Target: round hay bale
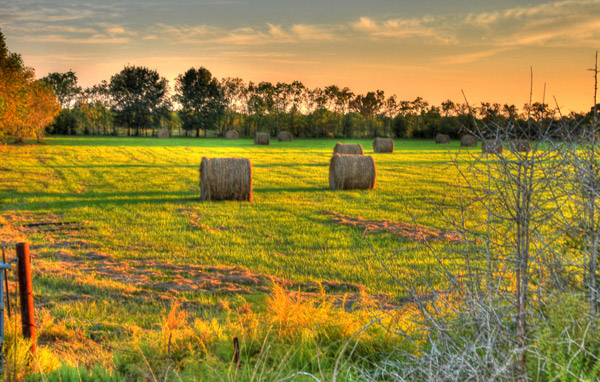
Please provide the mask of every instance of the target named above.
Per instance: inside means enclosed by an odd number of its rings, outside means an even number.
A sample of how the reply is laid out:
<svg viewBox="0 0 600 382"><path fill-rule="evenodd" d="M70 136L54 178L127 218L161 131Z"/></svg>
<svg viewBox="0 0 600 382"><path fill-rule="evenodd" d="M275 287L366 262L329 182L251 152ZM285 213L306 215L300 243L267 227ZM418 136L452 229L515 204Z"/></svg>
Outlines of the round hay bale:
<svg viewBox="0 0 600 382"><path fill-rule="evenodd" d="M254 144L257 145L269 145L270 143L270 134L268 133L260 133L258 131L255 135Z"/></svg>
<svg viewBox="0 0 600 382"><path fill-rule="evenodd" d="M338 142L335 146L334 149L334 153L346 155L364 155L364 152L361 144L343 144Z"/></svg>
<svg viewBox="0 0 600 382"><path fill-rule="evenodd" d="M168 138L170 137L170 133L169 133L168 129L164 128L162 128L157 131L157 137L162 139L164 138Z"/></svg>
<svg viewBox="0 0 600 382"><path fill-rule="evenodd" d="M228 140L235 140L239 139L239 134L237 131L233 130L228 130L225 134L225 138Z"/></svg>
<svg viewBox="0 0 600 382"><path fill-rule="evenodd" d="M515 139L511 141L511 146L510 144L511 151L516 152L523 152L528 153L532 151L532 146L530 141L526 139Z"/></svg>
<svg viewBox="0 0 600 382"><path fill-rule="evenodd" d="M203 157L201 162L200 171L200 178L201 200L231 200L252 201L252 166L250 160L245 158L211 158Z"/></svg>
<svg viewBox="0 0 600 382"><path fill-rule="evenodd" d="M293 136L290 132L286 131L280 131L277 136L278 141L285 142L292 142L293 140Z"/></svg>
<svg viewBox="0 0 600 382"><path fill-rule="evenodd" d="M502 154L504 150L504 147L501 141L490 139L484 139L482 142L482 153L485 154Z"/></svg>
<svg viewBox="0 0 600 382"><path fill-rule="evenodd" d="M475 136L471 135L465 135L461 137L460 144L461 146L470 147L476 147L478 143L478 139Z"/></svg>
<svg viewBox="0 0 600 382"><path fill-rule="evenodd" d="M451 141L450 136L445 134L437 134L435 138L435 142L438 144L449 144Z"/></svg>
<svg viewBox="0 0 600 382"><path fill-rule="evenodd" d="M329 184L331 189L338 189L342 190L353 189L374 189L376 180L376 169L374 159L370 156L348 155L342 155L334 153L331 159L329 169Z"/></svg>
<svg viewBox="0 0 600 382"><path fill-rule="evenodd" d="M394 143L393 139L389 138L375 138L374 142L373 143L373 151L376 153L393 153L394 151Z"/></svg>

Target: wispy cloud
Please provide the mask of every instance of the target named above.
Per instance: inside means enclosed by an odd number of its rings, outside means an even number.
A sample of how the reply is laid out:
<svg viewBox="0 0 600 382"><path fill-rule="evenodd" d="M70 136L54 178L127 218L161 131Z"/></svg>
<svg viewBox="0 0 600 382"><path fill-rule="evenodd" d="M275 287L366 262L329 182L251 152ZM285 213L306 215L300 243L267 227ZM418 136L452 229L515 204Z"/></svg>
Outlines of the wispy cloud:
<svg viewBox="0 0 600 382"><path fill-rule="evenodd" d="M34 34L47 33L90 34L94 34L98 32L98 30L90 27L84 27L61 25L51 25L36 23L20 23L16 25L11 25L7 28L13 33L19 33L25 35L30 35Z"/></svg>
<svg viewBox="0 0 600 382"><path fill-rule="evenodd" d="M482 59L492 57L506 52L514 49L509 47L499 47L501 48L486 49L474 52L441 57L437 59L438 64L451 65L467 64L471 63L476 62Z"/></svg>
<svg viewBox="0 0 600 382"><path fill-rule="evenodd" d="M161 24L148 33L149 39L163 39L170 43L183 44L207 44L246 45L264 45L282 43L289 43L315 41L330 41L336 38L334 31L330 28L318 25L298 24L287 26L272 24L267 24L261 27L248 27L228 29L207 25L190 26L170 25Z"/></svg>
<svg viewBox="0 0 600 382"><path fill-rule="evenodd" d="M420 17L380 17L364 16L344 22L325 24L297 23L268 23L229 28L216 24L183 25L170 23L150 25L130 25L122 17L115 23L115 8L89 3L75 9L64 7L30 9L13 4L0 11L0 18L6 18L6 24L2 27L19 33L16 38L27 41L54 42L78 44L125 44L137 41L152 41L174 45L249 46L265 46L281 44L299 44L366 43L400 46L405 43L429 47L451 45L456 47L456 56L451 62L461 63L489 57L490 52L501 53L503 47L550 46L598 46L600 39L600 0L563 0L532 6L515 7L494 12L436 15L427 15Z"/></svg>
<svg viewBox="0 0 600 382"><path fill-rule="evenodd" d="M155 17L160 23L143 20L132 13L139 9L132 6L122 7L115 1L109 6L83 2L72 8L46 5L35 7L14 1L0 10L0 23L4 32L10 32L10 38L20 42L27 42L31 52L56 51L63 47L63 52L95 52L98 66L101 59L125 62L136 59L168 65L175 61L195 62L192 57L197 57L197 62L217 62L228 68L237 68L244 63L262 70L270 64L285 64L287 69L292 64L304 64L322 68L328 65L338 71L360 67L359 76L366 77L369 70L421 73L439 70L445 73L471 71L482 63L491 64L510 62L508 56L525 57L537 47L595 49L600 46L600 0L558 0L536 5L513 7L491 12L470 13L459 7L452 13L417 16L406 14L356 13L348 18L330 22L314 22L309 18L295 19L303 21L287 22L276 16L261 18L262 22L253 22L250 17L242 23L223 23L206 17L197 22L188 17L185 22L171 17ZM144 5L146 12L168 12L173 5L158 1ZM43 44L53 45L45 50Z"/></svg>
<svg viewBox="0 0 600 382"><path fill-rule="evenodd" d="M440 22L443 17L434 17L430 16L421 18L398 18L386 19L377 21L368 17L362 17L357 21L350 24L353 30L359 32L368 37L383 38L405 39L419 37L443 43L451 43L455 42L455 37L449 34L446 29L440 27Z"/></svg>
<svg viewBox="0 0 600 382"><path fill-rule="evenodd" d="M490 13L470 14L465 17L465 26L473 28L472 32L477 34L481 39L498 46L533 46L537 45L552 46L592 46L600 41L600 21L598 17L600 13L600 0L565 0L528 7L518 7Z"/></svg>
<svg viewBox="0 0 600 382"><path fill-rule="evenodd" d="M59 35L49 35L32 37L24 38L23 41L34 42L52 43L71 44L107 44L111 45L118 44L124 44L129 43L132 39L125 37L112 37L104 35L99 34L83 38L79 38L67 37Z"/></svg>
<svg viewBox="0 0 600 382"><path fill-rule="evenodd" d="M138 35L138 32L127 28L123 26L115 24L109 24L103 23L97 25L101 26L104 30L105 35L114 36L129 36L134 37Z"/></svg>
<svg viewBox="0 0 600 382"><path fill-rule="evenodd" d="M209 39L213 39L220 33L220 29L216 27L205 25L192 26L182 25L176 25L158 24L157 26L146 32L146 36L151 36L150 39L155 39L166 40L166 42L181 44L195 44L204 42Z"/></svg>
<svg viewBox="0 0 600 382"><path fill-rule="evenodd" d="M130 43L138 33L131 28L110 21L118 7L110 7L92 4L82 4L76 7L66 7L62 6L50 7L28 7L27 4L15 3L0 10L0 20L4 20L2 28L10 33L16 40L33 43L82 44L106 44L110 45Z"/></svg>
<svg viewBox="0 0 600 382"><path fill-rule="evenodd" d="M44 7L33 9L22 9L14 6L5 8L0 13L0 19L4 19L13 21L40 22L49 23L70 21L84 19L92 17L95 13L91 10L87 9L53 8Z"/></svg>

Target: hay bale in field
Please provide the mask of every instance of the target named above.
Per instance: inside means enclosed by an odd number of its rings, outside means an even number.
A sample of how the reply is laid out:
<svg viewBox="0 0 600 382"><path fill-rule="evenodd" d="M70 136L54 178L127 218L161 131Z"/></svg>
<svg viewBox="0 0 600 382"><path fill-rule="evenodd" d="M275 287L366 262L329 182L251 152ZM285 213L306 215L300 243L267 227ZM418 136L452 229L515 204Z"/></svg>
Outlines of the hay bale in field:
<svg viewBox="0 0 600 382"><path fill-rule="evenodd" d="M203 157L201 162L200 171L200 178L201 200L235 200L252 201L252 166L250 160L245 158L211 158Z"/></svg>
<svg viewBox="0 0 600 382"><path fill-rule="evenodd" d="M528 153L532 151L532 146L530 141L526 139L515 139L511 141L510 145L511 151L516 152L523 152Z"/></svg>
<svg viewBox="0 0 600 382"><path fill-rule="evenodd" d="M504 150L504 147L501 141L492 139L484 139L482 142L482 153L485 154L502 154Z"/></svg>
<svg viewBox="0 0 600 382"><path fill-rule="evenodd" d="M160 138L168 138L170 137L170 133L169 133L168 129L164 128L162 128L157 131L157 137Z"/></svg>
<svg viewBox="0 0 600 382"><path fill-rule="evenodd" d="M460 144L461 146L470 147L476 147L478 143L478 139L475 136L471 135L465 135L461 137Z"/></svg>
<svg viewBox="0 0 600 382"><path fill-rule="evenodd" d="M293 136L290 132L286 131L280 131L277 136L278 141L285 142L289 142L293 141Z"/></svg>
<svg viewBox="0 0 600 382"><path fill-rule="evenodd" d="M435 138L435 142L438 144L449 144L451 141L450 136L445 134L437 134Z"/></svg>
<svg viewBox="0 0 600 382"><path fill-rule="evenodd" d="M364 152L361 144L343 144L338 142L335 146L334 149L334 153L345 155L364 155Z"/></svg>
<svg viewBox="0 0 600 382"><path fill-rule="evenodd" d="M228 130L225 134L225 138L228 140L235 140L239 139L239 134L237 131L233 130Z"/></svg>
<svg viewBox="0 0 600 382"><path fill-rule="evenodd" d="M269 145L270 143L270 134L268 133L260 133L258 131L255 135L254 144L257 145Z"/></svg>
<svg viewBox="0 0 600 382"><path fill-rule="evenodd" d="M334 153L330 161L329 174L329 184L331 189L339 189L343 190L352 189L374 189L376 180L376 169L374 159L370 156L348 155L342 155Z"/></svg>
<svg viewBox="0 0 600 382"><path fill-rule="evenodd" d="M376 153L393 153L394 151L394 143L393 139L389 138L375 138L374 142L373 143L373 151Z"/></svg>

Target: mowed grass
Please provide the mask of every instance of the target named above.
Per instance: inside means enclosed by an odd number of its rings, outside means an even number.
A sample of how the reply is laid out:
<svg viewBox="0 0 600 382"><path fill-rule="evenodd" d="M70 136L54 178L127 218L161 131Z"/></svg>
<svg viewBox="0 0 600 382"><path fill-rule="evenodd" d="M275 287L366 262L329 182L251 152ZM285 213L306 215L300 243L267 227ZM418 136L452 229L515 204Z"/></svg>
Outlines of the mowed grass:
<svg viewBox="0 0 600 382"><path fill-rule="evenodd" d="M373 309L398 296L381 316L389 327L410 325L410 307L401 303L403 290L395 280L421 282L423 274L436 274L440 259L449 265L461 263L451 258L427 256L428 247L385 231L366 235L378 254L372 253L360 228L337 223L325 211L367 219L413 223L439 229L452 229L439 210L452 214L461 194L458 166L480 151L476 148L460 148L457 141L445 146L426 141L397 141L394 154L373 154L371 140L349 140L344 143L362 143L366 155L374 155L377 169L376 190L335 191L328 188L328 166L336 140L296 140L291 143L272 141L270 146L255 146L252 140L62 137L49 139L46 144L0 147L0 242L10 248L16 241L27 240L32 248L35 304L41 356L39 368L47 373L67 365L97 366L131 380L148 379L147 375L164 375L173 380L231 380L233 352L232 337L240 337L242 366L237 380L277 380L299 371L333 373L335 362L347 341L373 318ZM200 201L199 167L202 157L247 157L253 162L253 202ZM355 354L357 362L372 360L399 345L401 339L375 324L363 333ZM8 376L32 373L26 366L14 362L27 352L26 343L19 342L17 319L7 323ZM257 286L228 267L287 280L286 291L262 278ZM375 297L371 300L345 284L329 287L327 297L315 292L314 283L356 283ZM46 222L64 222L66 226L26 226ZM457 245L440 241L430 243L433 249ZM193 285L211 277L217 273L214 284ZM260 379L251 376L258 368L267 375ZM14 275L11 271L11 296L15 296ZM477 218L475 208L466 212ZM392 275L383 270L381 258Z"/></svg>
<svg viewBox="0 0 600 382"><path fill-rule="evenodd" d="M458 142L442 146L426 140L396 141L395 154L373 154L371 140L346 140L342 142L362 144L366 155L373 155L377 166L376 189L368 191L335 191L328 188L328 166L335 140L296 140L292 143L272 141L270 146L255 146L251 140L125 138L62 137L47 139L47 145L6 146L0 154L0 201L3 212L25 217L27 222L44 221L45 216L53 215L63 221L84 223L87 227L68 239L85 241L96 250L113 255L117 260L144 259L180 264L240 266L254 272L299 281L334 281L356 283L366 286L370 292L392 292L395 288L364 241L361 229L335 223L325 210L349 216L411 223L415 217L420 224L442 229L450 229L432 202L459 198L458 171L451 163L457 153L476 153L479 148L460 148ZM203 201L199 199L199 164L202 157L249 157L253 166L253 202ZM402 251L388 260L399 278L406 277L411 269L425 269L436 264L423 263L422 250ZM399 249L416 247L411 241L388 233L376 233L368 236L383 257ZM29 235L28 240L44 253L44 232ZM48 256L56 249L47 249Z"/></svg>

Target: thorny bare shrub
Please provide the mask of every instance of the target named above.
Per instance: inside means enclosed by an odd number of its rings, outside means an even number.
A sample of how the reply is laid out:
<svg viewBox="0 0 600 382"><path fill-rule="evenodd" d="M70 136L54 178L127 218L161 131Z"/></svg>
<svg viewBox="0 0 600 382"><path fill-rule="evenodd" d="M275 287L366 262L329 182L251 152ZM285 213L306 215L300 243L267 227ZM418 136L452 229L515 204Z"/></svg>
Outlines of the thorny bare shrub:
<svg viewBox="0 0 600 382"><path fill-rule="evenodd" d="M416 309L415 326L423 329L417 332L401 333L413 346L412 351L400 351L362 374L365 380L420 381L524 381L529 379L528 371L542 380L556 378L547 372L549 364L571 380L588 380L600 366L597 358L574 337L562 338L563 345L576 350L564 354L565 361L558 364L551 359L554 355L541 348L541 324L548 323L549 302L557 293L580 292L582 284L588 290L592 309L597 298L597 266L600 213L597 200L600 183L598 128L595 118L587 129L565 123L543 104L537 104L539 110L522 125L509 119L503 125L492 122L469 131L479 139L503 143L508 151L471 155L465 166L457 156L453 162L461 176L461 197L452 210L446 204L438 209L438 214L460 234L462 244L441 248L428 242L421 243L436 266L418 271L404 283L396 279ZM393 271L387 267L386 255L378 253L371 245L372 252L394 279ZM586 355L587 366L574 371L582 354ZM590 327L598 326L597 316L587 316ZM531 150L522 150L522 138L531 141ZM582 240L572 241L574 230L580 234ZM574 250L574 242L582 245ZM576 130L578 139L573 139Z"/></svg>

